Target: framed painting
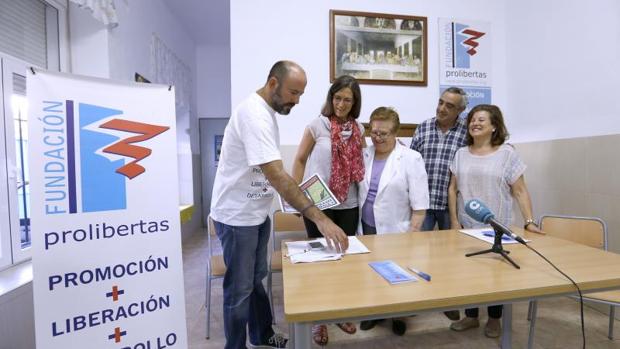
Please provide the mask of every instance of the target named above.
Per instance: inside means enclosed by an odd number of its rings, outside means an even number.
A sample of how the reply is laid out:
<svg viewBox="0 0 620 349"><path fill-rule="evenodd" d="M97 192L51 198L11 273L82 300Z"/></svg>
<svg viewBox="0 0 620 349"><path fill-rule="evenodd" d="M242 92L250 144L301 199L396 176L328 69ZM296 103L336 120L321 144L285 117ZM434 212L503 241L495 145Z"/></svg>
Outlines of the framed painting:
<svg viewBox="0 0 620 349"><path fill-rule="evenodd" d="M427 86L427 17L376 13L330 10L330 82L342 75L350 75L356 78L360 83L375 84Z"/></svg>

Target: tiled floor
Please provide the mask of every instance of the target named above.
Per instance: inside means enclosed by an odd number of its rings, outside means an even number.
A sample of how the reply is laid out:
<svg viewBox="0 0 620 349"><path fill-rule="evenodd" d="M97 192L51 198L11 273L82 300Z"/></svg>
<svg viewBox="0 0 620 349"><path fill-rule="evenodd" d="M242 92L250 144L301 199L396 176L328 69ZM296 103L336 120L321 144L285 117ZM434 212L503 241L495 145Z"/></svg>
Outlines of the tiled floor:
<svg viewBox="0 0 620 349"><path fill-rule="evenodd" d="M353 335L345 334L333 325L329 327L330 338L328 348L432 348L459 349L498 348L499 340L486 338L482 332L486 319L482 316L480 328L459 333L449 330L449 320L441 314L423 314L408 319L408 331L403 337L392 335L390 322L386 321L369 331L358 331ZM223 333L222 314L222 296L221 279L214 281L212 288L211 335L209 340L205 339L206 329L205 286L206 238L203 233L184 243L183 259L184 263L187 324L190 349L223 348L225 342ZM579 317L579 303L563 297L539 301L535 348L581 348L581 333ZM620 348L620 321L616 321L616 340L607 340L608 316L586 306L585 313L587 348ZM527 302L513 304L513 348L524 348L527 344L528 323L526 319ZM276 331L287 333L289 328L283 320L282 291L280 274L274 274L274 298L277 323Z"/></svg>

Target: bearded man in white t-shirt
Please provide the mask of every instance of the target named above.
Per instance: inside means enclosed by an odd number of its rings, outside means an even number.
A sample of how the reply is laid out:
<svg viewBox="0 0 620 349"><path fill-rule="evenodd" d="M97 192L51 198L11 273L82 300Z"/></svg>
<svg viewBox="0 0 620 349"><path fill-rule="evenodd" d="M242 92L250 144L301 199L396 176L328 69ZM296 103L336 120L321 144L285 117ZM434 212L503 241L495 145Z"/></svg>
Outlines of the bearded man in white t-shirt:
<svg viewBox="0 0 620 349"><path fill-rule="evenodd" d="M276 191L303 215L315 223L330 245L340 251L348 249L348 239L344 232L311 203L283 167L279 146L279 131L275 113L287 115L297 103L304 92L307 81L304 70L296 63L289 61L279 61L271 68L266 84L241 102L233 112L225 131L212 195L211 216L214 221L216 232L222 244L224 259L227 269L223 282L224 298L224 324L226 339L226 348L246 348L246 325L249 329L250 343L254 346L280 348L286 347L287 340L273 331L271 309L262 281L267 274L267 248L270 232L269 212Z"/></svg>

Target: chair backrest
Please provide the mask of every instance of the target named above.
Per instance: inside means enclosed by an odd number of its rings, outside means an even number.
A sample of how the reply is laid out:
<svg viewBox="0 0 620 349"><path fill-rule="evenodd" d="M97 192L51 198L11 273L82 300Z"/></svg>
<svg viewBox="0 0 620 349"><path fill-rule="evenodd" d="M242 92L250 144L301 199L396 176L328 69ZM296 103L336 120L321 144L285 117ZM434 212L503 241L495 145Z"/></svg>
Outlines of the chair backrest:
<svg viewBox="0 0 620 349"><path fill-rule="evenodd" d="M209 235L213 235L217 234L215 232L214 223L212 218L209 214L208 219L208 231Z"/></svg>
<svg viewBox="0 0 620 349"><path fill-rule="evenodd" d="M211 242L212 236L216 235L215 227L214 226L214 222L211 216L209 214L208 219L207 234L208 252L209 258L211 257L212 253L212 249Z"/></svg>
<svg viewBox="0 0 620 349"><path fill-rule="evenodd" d="M207 277L210 279L220 278L224 276L226 271L226 267L223 258L223 254L214 254L212 243L211 239L217 235L212 217L209 214L208 218L207 235L207 241L208 245L207 248L208 252L207 259Z"/></svg>
<svg viewBox="0 0 620 349"><path fill-rule="evenodd" d="M607 250L607 226L605 222L599 218L593 217L564 216L562 215L543 215L540 220L540 229L550 235L556 237L568 240L596 248Z"/></svg>
<svg viewBox="0 0 620 349"><path fill-rule="evenodd" d="M273 251L279 250L280 240L276 236L277 233L290 232L305 232L305 227L303 219L301 216L295 214L282 212L283 211L277 211L273 213L272 232L272 245Z"/></svg>
<svg viewBox="0 0 620 349"><path fill-rule="evenodd" d="M285 231L305 231L305 226L302 217L295 214L282 212L283 211L275 211L273 217L273 228L274 232Z"/></svg>

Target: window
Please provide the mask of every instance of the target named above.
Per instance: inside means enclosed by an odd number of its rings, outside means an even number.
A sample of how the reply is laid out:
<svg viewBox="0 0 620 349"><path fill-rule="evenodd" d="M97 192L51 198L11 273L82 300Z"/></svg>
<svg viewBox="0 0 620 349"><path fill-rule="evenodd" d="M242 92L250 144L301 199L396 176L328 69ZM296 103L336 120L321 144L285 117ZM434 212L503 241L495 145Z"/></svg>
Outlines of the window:
<svg viewBox="0 0 620 349"><path fill-rule="evenodd" d="M58 9L40 0L22 0L18 1L0 0L0 52L2 52L40 67L58 70L58 37Z"/></svg>
<svg viewBox="0 0 620 349"><path fill-rule="evenodd" d="M15 148L15 156L17 188L17 196L19 219L19 239L18 248L23 249L30 247L31 241L30 235L29 192L28 157L28 116L27 109L26 80L25 76L19 74L13 73L13 93L11 96L11 106L14 130Z"/></svg>
<svg viewBox="0 0 620 349"><path fill-rule="evenodd" d="M63 47L67 47L66 24L66 5L57 0L22 0L18 1L0 0L0 140L0 188L0 270L14 264L30 258L31 235L30 224L28 153L28 124L26 71L31 66L45 68L49 70L61 70L67 57Z"/></svg>

